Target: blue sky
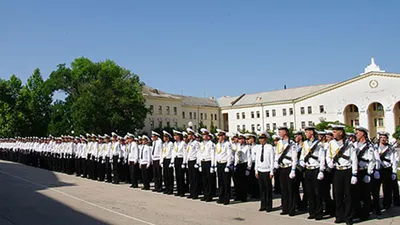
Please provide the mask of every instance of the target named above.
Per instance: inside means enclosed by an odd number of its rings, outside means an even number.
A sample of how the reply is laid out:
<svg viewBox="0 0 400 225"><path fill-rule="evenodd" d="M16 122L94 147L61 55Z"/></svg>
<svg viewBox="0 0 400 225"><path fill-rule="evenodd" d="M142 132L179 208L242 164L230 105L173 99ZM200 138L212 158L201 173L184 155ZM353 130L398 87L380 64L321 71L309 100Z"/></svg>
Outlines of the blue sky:
<svg viewBox="0 0 400 225"><path fill-rule="evenodd" d="M400 1L349 1L345 0L331 1L300 1L189 0L165 0L161 1L141 0L79 0L58 1L54 0L5 0L0 2L0 78L8 78L13 73L25 80L38 66L45 78L61 63L69 63L76 57L84 56L96 61L110 59L138 74L147 85L172 93L204 97L230 95L230 96L279 89L286 85L292 87L337 82L359 75L373 56L383 70L400 73Z"/></svg>

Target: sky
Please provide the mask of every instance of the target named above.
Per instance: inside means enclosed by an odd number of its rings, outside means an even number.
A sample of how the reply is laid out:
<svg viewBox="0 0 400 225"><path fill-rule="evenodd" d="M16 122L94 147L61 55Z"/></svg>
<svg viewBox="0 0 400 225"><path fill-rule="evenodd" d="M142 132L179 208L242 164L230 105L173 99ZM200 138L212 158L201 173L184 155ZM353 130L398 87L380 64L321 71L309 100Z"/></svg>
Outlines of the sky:
<svg viewBox="0 0 400 225"><path fill-rule="evenodd" d="M145 84L166 92L201 97L237 96L243 93L253 93L293 87L339 82L359 75L370 62L371 56L383 70L400 73L400 1L383 1L369 0L359 1L337 0L333 1L313 0L294 1L249 0L97 0L0 0L0 78L7 79L13 74L26 81L35 68L40 68L44 79L61 63L70 64L75 58L84 56L94 61L102 61L109 59L139 75Z"/></svg>

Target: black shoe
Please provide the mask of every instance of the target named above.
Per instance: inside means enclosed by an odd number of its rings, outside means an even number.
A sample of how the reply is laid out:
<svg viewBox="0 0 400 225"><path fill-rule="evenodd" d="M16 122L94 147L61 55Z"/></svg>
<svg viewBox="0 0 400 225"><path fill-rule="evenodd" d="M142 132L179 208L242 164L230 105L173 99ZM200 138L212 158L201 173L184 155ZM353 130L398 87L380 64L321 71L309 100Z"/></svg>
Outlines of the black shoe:
<svg viewBox="0 0 400 225"><path fill-rule="evenodd" d="M295 216L295 213L289 213L290 218L291 217Z"/></svg>
<svg viewBox="0 0 400 225"><path fill-rule="evenodd" d="M156 192L160 193L164 191L161 189L157 190Z"/></svg>
<svg viewBox="0 0 400 225"><path fill-rule="evenodd" d="M204 201L207 202L211 202L212 200L212 198L208 198Z"/></svg>
<svg viewBox="0 0 400 225"><path fill-rule="evenodd" d="M207 199L204 197L199 200L204 201Z"/></svg>
<svg viewBox="0 0 400 225"><path fill-rule="evenodd" d="M189 196L187 196L188 199L193 198L190 194Z"/></svg>
<svg viewBox="0 0 400 225"><path fill-rule="evenodd" d="M222 204L226 205L229 205L230 203L231 202L227 201Z"/></svg>
<svg viewBox="0 0 400 225"><path fill-rule="evenodd" d="M353 225L353 221L348 221L347 220L346 225Z"/></svg>
<svg viewBox="0 0 400 225"><path fill-rule="evenodd" d="M286 212L281 212L280 215L288 215L288 213Z"/></svg>
<svg viewBox="0 0 400 225"><path fill-rule="evenodd" d="M173 195L173 193L174 192L171 191L167 192L167 195Z"/></svg>
<svg viewBox="0 0 400 225"><path fill-rule="evenodd" d="M315 219L315 216L310 216L312 215L308 216L307 220L308 219Z"/></svg>
<svg viewBox="0 0 400 225"><path fill-rule="evenodd" d="M174 196L181 196L179 195L181 194L178 193L174 194Z"/></svg>
<svg viewBox="0 0 400 225"><path fill-rule="evenodd" d="M319 221L323 219L323 216L316 216L315 219L317 221Z"/></svg>
<svg viewBox="0 0 400 225"><path fill-rule="evenodd" d="M259 209L260 213L261 211L265 211L267 209L265 208L261 208Z"/></svg>
<svg viewBox="0 0 400 225"><path fill-rule="evenodd" d="M199 199L198 196L195 196L191 199L195 200Z"/></svg>
<svg viewBox="0 0 400 225"><path fill-rule="evenodd" d="M157 192L157 190L155 189L153 190L151 191L153 192Z"/></svg>
<svg viewBox="0 0 400 225"><path fill-rule="evenodd" d="M341 223L346 222L344 220L336 219L335 219L334 223Z"/></svg>
<svg viewBox="0 0 400 225"><path fill-rule="evenodd" d="M130 188L134 188L133 184L132 186L131 184Z"/></svg>
<svg viewBox="0 0 400 225"><path fill-rule="evenodd" d="M272 211L272 207L267 207L266 212L271 212Z"/></svg>

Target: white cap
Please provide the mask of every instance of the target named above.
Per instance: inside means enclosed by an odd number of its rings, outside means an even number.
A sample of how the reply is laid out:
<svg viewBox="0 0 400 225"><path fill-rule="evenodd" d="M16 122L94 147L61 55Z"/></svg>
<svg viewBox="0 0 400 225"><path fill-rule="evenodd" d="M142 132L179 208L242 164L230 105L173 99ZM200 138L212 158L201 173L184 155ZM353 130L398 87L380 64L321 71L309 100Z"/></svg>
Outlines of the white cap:
<svg viewBox="0 0 400 225"><path fill-rule="evenodd" d="M201 128L200 131L202 134L202 135L206 135L210 134L209 130L208 130L205 128Z"/></svg>
<svg viewBox="0 0 400 225"><path fill-rule="evenodd" d="M345 126L343 125L334 124L330 124L330 128L331 126L333 130L338 130L339 129L344 130L345 128Z"/></svg>
<svg viewBox="0 0 400 225"><path fill-rule="evenodd" d="M143 135L142 138L142 139L146 139L146 140L150 141L149 137L147 135Z"/></svg>
<svg viewBox="0 0 400 225"><path fill-rule="evenodd" d="M174 134L182 135L182 132L175 130L173 130L173 134L176 135Z"/></svg>
<svg viewBox="0 0 400 225"><path fill-rule="evenodd" d="M218 136L222 135L226 135L226 131L220 129L216 129Z"/></svg>
<svg viewBox="0 0 400 225"><path fill-rule="evenodd" d="M369 133L369 130L365 128L360 126L356 126L355 129L356 130L362 131L366 133Z"/></svg>
<svg viewBox="0 0 400 225"><path fill-rule="evenodd" d="M165 136L169 136L167 137L172 138L172 135L167 132L168 131L163 130L163 135Z"/></svg>
<svg viewBox="0 0 400 225"><path fill-rule="evenodd" d="M193 129L189 128L185 129L187 130L187 134L193 134L194 136L195 133Z"/></svg>
<svg viewBox="0 0 400 225"><path fill-rule="evenodd" d="M269 139L270 138L270 134L268 132L264 131L265 132L259 132L258 135L260 137L265 137Z"/></svg>
<svg viewBox="0 0 400 225"><path fill-rule="evenodd" d="M156 136L160 137L160 134L156 133L158 132L153 131L151 132L152 136Z"/></svg>

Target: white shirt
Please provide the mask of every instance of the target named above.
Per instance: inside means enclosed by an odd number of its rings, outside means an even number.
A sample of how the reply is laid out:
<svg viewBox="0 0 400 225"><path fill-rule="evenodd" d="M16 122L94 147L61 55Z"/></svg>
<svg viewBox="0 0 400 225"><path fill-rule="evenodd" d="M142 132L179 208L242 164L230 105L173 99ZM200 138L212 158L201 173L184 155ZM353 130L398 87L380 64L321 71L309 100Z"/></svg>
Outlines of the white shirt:
<svg viewBox="0 0 400 225"><path fill-rule="evenodd" d="M175 158L186 158L186 143L183 141L179 141L181 142L175 142L174 145L174 149L172 153L172 158L171 163L174 163Z"/></svg>
<svg viewBox="0 0 400 225"><path fill-rule="evenodd" d="M132 142L130 145L129 157L129 161L132 162L138 163L136 162L138 162L139 154L139 150L138 146L136 142Z"/></svg>
<svg viewBox="0 0 400 225"><path fill-rule="evenodd" d="M160 138L158 138L155 142L154 140L151 147L152 149L152 159L153 161L158 160L162 159L161 158L162 150L162 142Z"/></svg>
<svg viewBox="0 0 400 225"><path fill-rule="evenodd" d="M357 155L358 159L358 169L360 170L362 169L363 170L367 169L368 174L372 174L376 164L375 154L375 150L372 144L368 142L360 143L361 142L356 142L355 146L356 146ZM360 156L361 151L363 151L364 152L362 156Z"/></svg>
<svg viewBox="0 0 400 225"><path fill-rule="evenodd" d="M140 148L139 163L142 165L146 165L151 164L152 160L151 155L151 147L147 145L142 145L142 148Z"/></svg>
<svg viewBox="0 0 400 225"><path fill-rule="evenodd" d="M255 150L255 173L258 174L258 172L268 172L273 175L274 163L274 156L275 158L274 150L273 146L269 144L265 144L264 146L260 144L261 145L255 145L253 149ZM263 162L261 162L262 150L264 150L263 158Z"/></svg>
<svg viewBox="0 0 400 225"><path fill-rule="evenodd" d="M187 158L185 162L183 163L187 163L189 161L197 160L198 154L200 149L200 145L198 141L196 140L191 140L187 145Z"/></svg>
<svg viewBox="0 0 400 225"><path fill-rule="evenodd" d="M379 167L378 169L382 168L381 167L385 168L392 167L392 173L397 173L396 156L394 152L397 150L393 150L389 145L385 145L385 146L379 144L377 148L378 153L379 155L377 159L377 162L378 160L380 166L377 167ZM389 161L383 160L381 160L380 156L384 154L385 153L386 155L383 157ZM389 151L387 154L386 153L384 152Z"/></svg>
<svg viewBox="0 0 400 225"><path fill-rule="evenodd" d="M164 159L171 159L172 157L173 152L174 148L174 144L170 141L166 143L163 143L162 146L162 155L160 163L161 164L163 163Z"/></svg>
<svg viewBox="0 0 400 225"><path fill-rule="evenodd" d="M321 172L325 170L325 152L322 143L316 140L315 139L312 143L309 139L303 142L303 144L300 159L301 164L304 163L306 167L312 167L319 168ZM313 148L315 148L313 152L306 162L305 158Z"/></svg>
<svg viewBox="0 0 400 225"><path fill-rule="evenodd" d="M230 142L226 141L222 142L218 142L216 146L215 155L215 161L214 165L216 165L218 163L227 163L227 167L231 165L232 163L232 146Z"/></svg>
<svg viewBox="0 0 400 225"><path fill-rule="evenodd" d="M200 149L198 153L198 164L202 163L200 162L203 161L212 161L211 166L215 166L214 162L215 160L215 145L212 141L208 140L209 141L203 141L200 145Z"/></svg>
<svg viewBox="0 0 400 225"><path fill-rule="evenodd" d="M239 144L235 154L235 158L234 165L237 166L238 164L247 163L247 167L250 168L251 168L251 159L250 148L249 146L245 144L241 145Z"/></svg>
<svg viewBox="0 0 400 225"><path fill-rule="evenodd" d="M357 174L358 168L358 163L356 151L354 151L354 146L352 142L347 140L345 141L349 143L348 144L346 150L345 150L343 155L349 157L350 157L348 161L342 157L338 159L338 160L334 165L337 169L341 167L350 167L352 168L352 172L353 174ZM344 145L343 141L339 142L335 140L331 140L329 143L329 149L326 156L326 160L328 165L329 165L331 161L332 163L335 156L343 145Z"/></svg>
<svg viewBox="0 0 400 225"><path fill-rule="evenodd" d="M279 140L276 145L275 166L276 168L280 167L284 168L291 167L292 171L296 169L297 161L297 149L296 145L293 141L289 140L288 141L280 140ZM280 166L278 161L284 151L288 146L289 150L287 152L286 157L282 160L282 164Z"/></svg>

